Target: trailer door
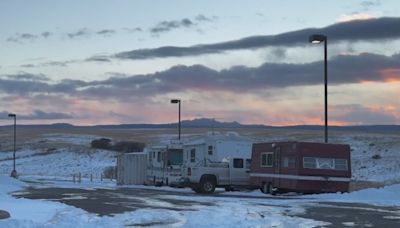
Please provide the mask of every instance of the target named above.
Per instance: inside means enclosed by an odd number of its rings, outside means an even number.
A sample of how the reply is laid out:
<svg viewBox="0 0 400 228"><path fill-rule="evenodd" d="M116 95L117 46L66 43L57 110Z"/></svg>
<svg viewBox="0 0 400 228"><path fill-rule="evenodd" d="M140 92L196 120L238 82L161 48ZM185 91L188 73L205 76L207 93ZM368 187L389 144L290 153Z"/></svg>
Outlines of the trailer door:
<svg viewBox="0 0 400 228"><path fill-rule="evenodd" d="M280 173L281 175L281 149L280 147L276 147L275 150L274 155L274 173L279 175ZM274 184L273 182L274 187L279 187L280 185L280 178L278 177L276 178L274 178Z"/></svg>

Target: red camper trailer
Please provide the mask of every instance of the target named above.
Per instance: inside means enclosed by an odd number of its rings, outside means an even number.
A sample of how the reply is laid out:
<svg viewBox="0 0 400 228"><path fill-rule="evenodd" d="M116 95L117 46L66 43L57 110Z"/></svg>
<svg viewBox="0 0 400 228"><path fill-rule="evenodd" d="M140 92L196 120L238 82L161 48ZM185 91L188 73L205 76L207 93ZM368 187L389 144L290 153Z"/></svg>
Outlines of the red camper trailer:
<svg viewBox="0 0 400 228"><path fill-rule="evenodd" d="M267 193L274 193L278 191L293 191L307 193L336 192L348 192L351 173L350 149L349 145L301 142L276 142L274 143L259 143L253 144L252 151L252 159L250 175L251 183L256 186L259 186L262 192Z"/></svg>

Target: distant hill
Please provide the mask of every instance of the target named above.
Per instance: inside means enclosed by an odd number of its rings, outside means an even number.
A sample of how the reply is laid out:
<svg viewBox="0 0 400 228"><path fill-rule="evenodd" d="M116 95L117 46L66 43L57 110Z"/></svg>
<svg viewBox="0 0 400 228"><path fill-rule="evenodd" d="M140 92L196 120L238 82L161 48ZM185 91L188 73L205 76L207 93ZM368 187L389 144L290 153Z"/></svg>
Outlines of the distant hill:
<svg viewBox="0 0 400 228"><path fill-rule="evenodd" d="M242 124L236 121L230 122L225 122L217 121L212 119L204 118L198 118L200 119L189 120L185 120L181 121L181 127L184 128L253 128L285 129L308 130L323 130L325 126L317 125L306 125L284 126L274 126L246 124ZM65 123L54 123L56 124L40 125L18 125L18 128L48 128L61 129L87 127L95 128L112 129L131 129L146 128L150 129L161 128L177 128L179 123L151 124L131 124L109 125L81 126L76 126L71 124ZM374 132L400 132L400 125L362 125L358 126L329 126L329 130L342 131L351 131ZM14 125L8 125L6 126L1 126L4 128L12 127Z"/></svg>
<svg viewBox="0 0 400 228"><path fill-rule="evenodd" d="M329 130L346 131L354 131L373 132L399 132L400 134L400 125L357 125L355 126L328 126ZM297 125L295 126L285 126L279 127L277 128L288 129L311 130L323 130L325 126L317 125Z"/></svg>

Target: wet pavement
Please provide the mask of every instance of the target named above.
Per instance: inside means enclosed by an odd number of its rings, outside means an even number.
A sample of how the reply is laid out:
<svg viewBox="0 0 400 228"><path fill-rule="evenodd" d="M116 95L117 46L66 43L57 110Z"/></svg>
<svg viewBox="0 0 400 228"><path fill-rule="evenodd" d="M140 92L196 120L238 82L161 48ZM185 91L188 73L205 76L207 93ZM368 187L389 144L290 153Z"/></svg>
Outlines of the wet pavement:
<svg viewBox="0 0 400 228"><path fill-rule="evenodd" d="M60 202L72 206L80 208L88 212L97 214L101 216L110 215L133 211L137 209L149 208L160 209L164 209L177 211L184 210L190 210L190 207L199 205L208 206L214 205L213 203L174 199L162 198L163 195L167 194L171 195L176 194L177 196L182 195L195 195L193 194L162 191L147 189L126 188L110 189L82 189L60 188L34 188L30 187L23 191L13 193L13 196L18 198L39 199L43 199Z"/></svg>
<svg viewBox="0 0 400 228"><path fill-rule="evenodd" d="M213 206L217 205L213 202L198 199L204 196L186 191L181 192L141 188L92 189L60 188L53 187L45 188L35 188L31 187L22 191L13 193L14 196L19 198L42 199L60 202L72 206L80 208L88 212L97 214L100 216L112 216L116 214L133 211L145 208L164 209L176 211L189 210L197 210L201 206ZM289 210L295 206L300 206L305 208L305 212L300 214L294 214L288 213L290 216L306 218L327 222L331 224L324 227L400 227L400 207L375 206L367 204L353 203L318 203L296 197L242 196L227 195L218 193L206 197L215 197L217 199L221 197L237 198L242 200L247 198L260 199L257 205L268 207L280 207L284 206L272 202L277 202L280 200L294 200L295 205L285 205ZM179 196L185 196L180 199Z"/></svg>

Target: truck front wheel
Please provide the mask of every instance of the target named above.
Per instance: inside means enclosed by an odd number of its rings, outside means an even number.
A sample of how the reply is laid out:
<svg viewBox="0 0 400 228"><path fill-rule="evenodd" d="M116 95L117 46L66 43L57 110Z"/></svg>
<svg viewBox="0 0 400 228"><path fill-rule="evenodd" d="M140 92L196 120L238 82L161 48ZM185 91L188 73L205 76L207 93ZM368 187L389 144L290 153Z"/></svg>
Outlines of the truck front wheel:
<svg viewBox="0 0 400 228"><path fill-rule="evenodd" d="M194 192L200 194L202 192L199 186L200 185L194 184L196 185L192 185L191 188Z"/></svg>
<svg viewBox="0 0 400 228"><path fill-rule="evenodd" d="M205 178L201 181L200 185L200 189L202 193L208 194L212 194L215 190L216 185L214 180L213 180L209 178Z"/></svg>

